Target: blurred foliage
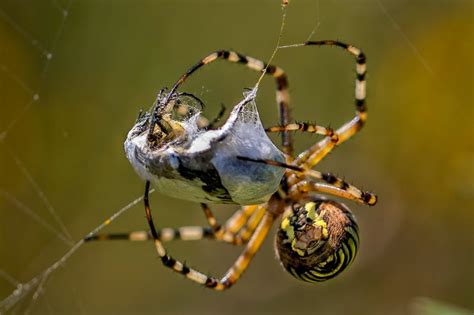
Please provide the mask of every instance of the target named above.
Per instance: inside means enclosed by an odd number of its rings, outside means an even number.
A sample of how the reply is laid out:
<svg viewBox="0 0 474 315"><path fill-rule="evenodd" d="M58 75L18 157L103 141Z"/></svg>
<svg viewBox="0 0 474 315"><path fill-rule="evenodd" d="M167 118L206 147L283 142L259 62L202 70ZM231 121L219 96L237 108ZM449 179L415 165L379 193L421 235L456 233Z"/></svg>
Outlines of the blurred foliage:
<svg viewBox="0 0 474 315"><path fill-rule="evenodd" d="M468 315L473 313L465 309L460 308L456 306L450 305L442 302L427 298L417 298L413 304L412 310L415 315Z"/></svg>
<svg viewBox="0 0 474 315"><path fill-rule="evenodd" d="M362 48L368 57L368 123L361 133L335 151L317 169L337 173L357 185L378 193L381 202L373 209L347 202L359 219L362 241L360 253L350 270L332 281L313 286L292 280L275 261L271 235L239 283L226 293L214 293L190 283L162 267L151 245L121 242L88 244L48 281L43 295L30 310L32 314L130 314L145 313L186 314L295 313L340 314L451 314L439 306L437 311L416 313L412 305L420 295L472 310L474 306L474 235L474 125L473 2L469 0L402 0L291 1L282 44L304 42L315 25L319 24L313 39L340 39ZM282 14L279 1L124 1L74 1L62 26L62 9L68 1L0 0L0 193L0 252L0 269L24 282L62 255L68 248L12 202L12 197L55 224L31 182L12 157L16 156L50 201L75 239L82 237L105 218L142 193L144 186L123 155L123 141L140 108L149 108L160 88L171 85L188 67L215 49L231 49L266 60L275 48ZM289 74L294 119L335 127L352 117L354 61L337 48L282 48L273 61L284 68ZM184 88L205 100L207 117L217 114L221 102L229 108L241 98L243 88L253 85L259 75L239 66L217 63L203 69ZM205 241L198 243L170 243L171 253L203 271L220 276L238 254L240 249ZM197 225L206 223L198 205L153 194L152 205L159 226ZM265 125L277 123L273 82L267 78L259 91L258 104ZM147 228L141 205L136 207L107 230L124 231ZM314 143L317 136L296 136L299 151ZM8 281L0 279L0 299L14 289ZM236 208L215 206L222 221ZM38 90L39 100L23 111L34 95ZM44 50L54 52L49 63Z"/></svg>

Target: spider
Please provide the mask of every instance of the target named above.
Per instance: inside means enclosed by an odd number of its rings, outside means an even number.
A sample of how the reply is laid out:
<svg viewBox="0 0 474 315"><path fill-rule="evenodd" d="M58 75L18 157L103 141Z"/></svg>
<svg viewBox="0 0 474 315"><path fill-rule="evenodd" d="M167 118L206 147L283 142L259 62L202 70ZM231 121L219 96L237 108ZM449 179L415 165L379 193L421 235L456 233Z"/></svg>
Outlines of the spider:
<svg viewBox="0 0 474 315"><path fill-rule="evenodd" d="M356 110L355 117L336 130L306 123L292 123L289 110L288 84L285 72L280 68L232 51L217 51L207 56L188 70L177 82L161 103L155 106L152 122L149 126L148 141L154 144L158 141L155 130L157 113L174 97L177 87L199 68L219 59L242 64L249 68L274 77L277 83L277 100L280 116L280 125L266 129L267 132L280 132L285 160L284 162L268 158L236 157L241 161L250 165L256 164L281 168L285 170L276 192L264 203L243 206L230 217L223 225L219 225L207 203L200 203L210 227L191 226L178 228L156 228L151 213L149 200L150 180L146 181L144 199L145 211L150 230L125 233L89 235L85 240L113 240L122 239L136 241L152 240L163 265L184 276L190 280L211 289L221 291L229 288L237 282L261 246L275 220L281 218L275 241L277 257L282 265L293 277L308 282L318 282L327 280L340 274L354 259L359 243L357 222L349 209L341 203L316 195L322 193L354 201L371 206L376 204L377 198L374 194L362 191L356 187L329 173L323 173L313 169L332 149L346 141L361 129L367 119L365 97L366 57L358 48L338 41L337 40L307 41L303 46L336 46L343 49L355 58L356 64L355 106ZM245 245L243 251L223 277L219 278L207 275L171 257L164 247L163 242L174 240L199 240L208 238L236 245ZM321 134L325 137L295 157L293 153L293 142L290 133L294 131L298 131Z"/></svg>

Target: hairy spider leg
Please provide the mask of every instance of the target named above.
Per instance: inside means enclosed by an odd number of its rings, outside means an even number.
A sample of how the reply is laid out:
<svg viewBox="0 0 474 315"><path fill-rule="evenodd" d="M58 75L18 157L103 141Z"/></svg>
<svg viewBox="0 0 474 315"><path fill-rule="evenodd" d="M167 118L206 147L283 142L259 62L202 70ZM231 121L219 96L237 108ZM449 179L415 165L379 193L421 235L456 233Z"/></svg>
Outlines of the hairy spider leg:
<svg viewBox="0 0 474 315"><path fill-rule="evenodd" d="M192 241L196 241L204 239L214 239L214 233L211 227L191 226L183 226L185 227L173 228L162 228L157 230L158 238L163 242L167 242L175 240ZM111 233L90 235L84 238L85 242L94 241L126 240L129 241L147 241L154 240L150 232L141 230L142 231L135 231L123 233Z"/></svg>
<svg viewBox="0 0 474 315"><path fill-rule="evenodd" d="M376 195L369 192L364 191L336 176L331 173L323 173L315 170L307 169L294 165L271 160L260 159L261 160L244 157L238 157L239 159L281 167L282 167L295 171L293 177L299 181L292 180L294 181L289 187L288 194L291 199L298 200L302 198L302 194L305 194L309 191L314 191L321 192L347 199L352 200L372 206L376 204L378 199ZM306 180L308 177L323 181L327 184Z"/></svg>
<svg viewBox="0 0 474 315"><path fill-rule="evenodd" d="M298 165L304 168L310 169L320 162L334 147L346 141L361 129L367 119L366 92L366 56L361 50L351 45L337 41L329 40L324 40L320 41L309 41L304 44L306 46L335 46L340 47L355 57L356 61L356 73L355 96L355 100L356 114L354 118L344 124L335 132L339 141L335 142L333 137L328 137L315 144L305 151L298 155L294 164Z"/></svg>
<svg viewBox="0 0 474 315"><path fill-rule="evenodd" d="M221 108L217 115L216 116L212 121L208 122L207 126L204 127L207 129L211 129L211 130L216 128L216 124L222 119L225 113L226 109L227 108L223 105L225 104L221 104Z"/></svg>
<svg viewBox="0 0 474 315"><path fill-rule="evenodd" d="M157 253L160 257L163 265L178 273L182 274L188 279L204 286L208 288L220 291L229 288L237 282L243 272L247 269L250 262L253 258L255 254L259 249L269 230L276 216L271 212L265 212L265 213L255 232L252 236L241 254L223 277L219 279L215 277L209 276L193 268L187 267L184 263L173 258L169 255L163 245L153 221L148 197L150 184L148 180L145 186L145 193L144 200L146 217L149 224L150 230Z"/></svg>
<svg viewBox="0 0 474 315"><path fill-rule="evenodd" d="M301 180L290 187L288 194L294 199L302 199L306 195L312 192L316 192L328 194L338 197L354 201L372 206L376 204L377 198L374 194L367 192L363 192L357 188L352 185L346 183L347 187L337 187L333 185L329 184L316 182L311 180Z"/></svg>
<svg viewBox="0 0 474 315"><path fill-rule="evenodd" d="M302 132L313 133L325 136L330 138L332 142L337 143L339 139L337 134L329 127L324 127L314 124L304 123L298 123L290 123L286 125L274 126L266 128L265 129L266 132L281 132L298 131Z"/></svg>
<svg viewBox="0 0 474 315"><path fill-rule="evenodd" d="M239 210L230 218L229 218L224 226L218 224L216 219L211 210L207 204L201 203L201 205L209 224L214 234L214 239L237 245L245 244L253 233L256 227L263 217L264 207L254 205L243 207Z"/></svg>
<svg viewBox="0 0 474 315"><path fill-rule="evenodd" d="M218 224L217 220L211 210L207 204L203 203L201 203L201 207L203 211L204 212L209 225L211 228L214 234L219 233L217 232L221 231L222 227L220 224Z"/></svg>
<svg viewBox="0 0 474 315"><path fill-rule="evenodd" d="M175 228L165 228L157 229L158 238L164 242L176 240L191 241L195 241L203 239L213 239L219 241L223 241L235 245L240 245L244 244L248 241L249 237L248 233L252 234L258 224L263 216L264 208L255 206L246 206L235 212L226 222L223 226L218 224L217 220L208 206L202 203L201 205L210 227L194 226L186 226ZM84 238L84 241L128 240L133 241L144 241L153 240L150 231L138 231L114 233L106 233L89 235ZM245 237L241 236L242 231L245 231Z"/></svg>
<svg viewBox="0 0 474 315"><path fill-rule="evenodd" d="M250 238L261 221L262 220L265 213L266 209L265 207L259 206L249 219L246 224L238 233L235 237L235 240L240 243L243 244L247 243Z"/></svg>
<svg viewBox="0 0 474 315"><path fill-rule="evenodd" d="M158 238L163 242L176 241L174 240L189 241L197 241L205 239L211 239L228 243L235 245L241 245L246 244L253 233L264 214L266 208L260 207L249 219L248 223L246 223L238 233L232 233L221 227L223 230L222 237L219 236L219 230L215 233L212 227L194 226L186 226L175 228L168 227L157 229ZM138 241L150 241L154 239L149 231L139 230L139 231L112 233L105 233L89 235L84 238L84 241L88 242L95 241L113 241L117 240Z"/></svg>
<svg viewBox="0 0 474 315"><path fill-rule="evenodd" d="M246 244L262 219L266 208L262 205L258 205L244 206L233 214L232 217L227 220L224 226L217 225L216 222L217 222L212 213L207 205L203 204L202 205L209 223L214 230L214 238L217 240L222 241L236 245Z"/></svg>

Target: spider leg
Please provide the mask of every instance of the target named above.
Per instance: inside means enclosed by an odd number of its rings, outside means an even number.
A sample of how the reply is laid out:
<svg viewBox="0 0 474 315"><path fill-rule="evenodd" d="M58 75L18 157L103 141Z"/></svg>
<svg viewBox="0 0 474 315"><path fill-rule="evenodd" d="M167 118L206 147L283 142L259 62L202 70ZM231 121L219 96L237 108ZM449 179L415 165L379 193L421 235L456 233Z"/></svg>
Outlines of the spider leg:
<svg viewBox="0 0 474 315"><path fill-rule="evenodd" d="M306 170L301 174L307 177L311 177L323 181L329 185L320 184L321 188L321 192L328 191L328 193L333 194L333 187L345 192L343 194L347 193L352 197L346 198L361 202L370 206L373 206L377 203L378 199L376 195L372 193L363 191L355 186L341 179L330 173L323 173L318 171L312 170ZM295 188L297 191L297 184ZM326 188L330 186L332 188Z"/></svg>
<svg viewBox="0 0 474 315"><path fill-rule="evenodd" d="M212 121L208 122L207 126L205 128L209 130L215 129L215 125L221 120L225 113L226 109L226 107L221 102L221 108L217 115Z"/></svg>
<svg viewBox="0 0 474 315"><path fill-rule="evenodd" d="M225 113L226 107L222 104L221 103L221 108L219 112L215 118L211 121L209 121L206 117L202 116L202 115L198 117L197 122L197 124L200 129L211 130L215 129L215 125L221 120Z"/></svg>
<svg viewBox="0 0 474 315"><path fill-rule="evenodd" d="M209 207L205 204L201 204L210 225L214 233L214 239L237 245L241 245L247 243L249 239L262 219L266 208L260 205L244 206L230 217L226 222L224 226L218 224Z"/></svg>
<svg viewBox="0 0 474 315"><path fill-rule="evenodd" d="M314 124L302 123L289 123L291 124L269 127L264 129L267 132L277 132L298 131L310 133L313 133L325 136L331 138L331 141L337 143L339 139L337 135L331 128L322 127Z"/></svg>
<svg viewBox="0 0 474 315"><path fill-rule="evenodd" d="M264 207L248 206L244 209L237 212L229 219L224 226L220 226L209 208L206 204L201 204L209 224L209 227L193 226L187 226L176 228L165 228L157 229L158 236L161 242L165 242L177 240L188 241L195 241L205 239L212 239L229 243L235 245L241 245L247 242L250 234L254 231L258 223L257 219L263 215ZM133 231L122 233L109 233L89 235L83 239L87 242L94 241L124 240L133 241L145 241L154 240L149 231ZM240 233L242 228L245 232L245 236L241 238ZM259 211L259 215L255 216L257 208Z"/></svg>
<svg viewBox="0 0 474 315"><path fill-rule="evenodd" d="M276 98L279 109L280 121L280 125L285 125L289 123L291 119L289 104L288 81L285 72L278 66L268 65L264 62L254 58L245 56L237 52L225 50L219 50L207 56L194 65L184 74L178 79L162 102L160 104L156 104L149 127L149 136L148 141L153 143L154 139L153 133L156 124L159 111L167 105L173 95L181 84L198 69L216 60L220 59L235 63L243 64L250 69L270 75L275 78L277 87ZM290 132L283 132L281 137L284 152L292 157L293 149Z"/></svg>
<svg viewBox="0 0 474 315"><path fill-rule="evenodd" d="M243 160L286 168L295 171L289 190L289 194L293 200L297 200L304 194L311 190L313 186L320 192L324 192L344 198L353 200L372 206L377 203L377 196L371 193L363 191L353 185L348 183L334 175L330 173L323 173L315 170L305 169L299 166L293 165L272 160L260 159L250 159L252 158L238 156L237 158ZM304 180L308 177L323 181L327 184Z"/></svg>
<svg viewBox="0 0 474 315"><path fill-rule="evenodd" d="M206 286L217 290L221 290L229 288L236 283L243 273L248 267L255 254L259 250L275 219L275 215L266 210L263 216L254 233L253 233L244 250L237 259L232 266L220 280L213 278L207 278Z"/></svg>
<svg viewBox="0 0 474 315"><path fill-rule="evenodd" d="M356 109L356 114L354 118L348 122L344 124L335 132L338 138L338 142L334 142L332 138L325 138L300 154L295 160L297 165L300 165L305 168L311 168L317 164L336 146L346 141L361 129L367 119L366 92L366 58L364 53L359 49L353 46L338 41L326 40L321 41L310 41L305 43L305 46L337 46L342 48L355 57L356 61L355 105Z"/></svg>
<svg viewBox="0 0 474 315"><path fill-rule="evenodd" d="M266 209L265 207L258 207L257 209L252 215L249 219L246 224L238 233L235 237L235 240L238 241L243 244L247 243L250 238L261 221L262 220L265 213Z"/></svg>
<svg viewBox="0 0 474 315"><path fill-rule="evenodd" d="M166 242L175 240L194 241L205 239L214 239L214 233L211 227L191 226L184 226L186 227L174 228L163 228L157 230L158 237L162 242ZM134 232L120 233L98 234L85 237L83 240L87 242L92 241L126 240L131 241L146 241L153 240L153 238L149 231L132 231Z"/></svg>
<svg viewBox="0 0 474 315"><path fill-rule="evenodd" d="M204 203L201 203L201 207L211 228L214 234L222 229L220 224L218 224L217 219L216 219L208 205Z"/></svg>
<svg viewBox="0 0 474 315"><path fill-rule="evenodd" d="M223 237L224 239L228 238L225 235L232 237L232 235L236 235L243 226L247 223L249 219L259 206L255 205L249 206L244 206L239 210L234 213L226 222L224 229L226 232Z"/></svg>
<svg viewBox="0 0 474 315"><path fill-rule="evenodd" d="M312 192L318 192L332 195L338 197L351 200L368 205L372 206L376 204L377 198L374 194L367 192L362 191L356 187L341 180L337 179L339 183L343 183L337 187L333 184L322 183L316 182L309 180L303 180L298 182L291 186L288 194L293 198L297 200Z"/></svg>
<svg viewBox="0 0 474 315"><path fill-rule="evenodd" d="M265 208L261 207L249 219L249 220L238 233L232 233L221 226L216 232L212 227L192 226L185 226L177 228L162 228L157 230L160 241L165 242L178 240L185 241L197 241L205 239L211 239L219 241L223 241L235 245L241 245L247 243L250 237L261 220L265 211ZM121 233L109 233L89 235L84 238L84 242L99 241L114 241L118 240L133 241L151 241L153 238L149 231L140 230L142 231L136 231Z"/></svg>
<svg viewBox="0 0 474 315"><path fill-rule="evenodd" d="M182 274L188 279L209 288L220 291L230 287L239 279L241 274L246 270L253 257L260 247L272 224L275 216L270 212L266 212L253 235L242 253L227 272L223 278L219 279L205 274L195 269L188 267L181 262L171 257L167 252L159 238L159 235L153 221L148 198L150 182L146 181L144 200L146 217L149 224L151 234L154 242L155 248L162 261L163 265L178 273Z"/></svg>

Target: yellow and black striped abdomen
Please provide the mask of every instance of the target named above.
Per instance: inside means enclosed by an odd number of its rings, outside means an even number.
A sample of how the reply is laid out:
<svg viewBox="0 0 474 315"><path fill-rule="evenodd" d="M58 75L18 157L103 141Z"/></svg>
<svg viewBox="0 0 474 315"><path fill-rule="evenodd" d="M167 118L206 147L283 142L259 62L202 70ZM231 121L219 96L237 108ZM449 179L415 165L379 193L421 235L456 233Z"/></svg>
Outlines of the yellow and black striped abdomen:
<svg viewBox="0 0 474 315"><path fill-rule="evenodd" d="M357 223L353 215L345 205L334 201L318 199L314 199L302 204L293 204L292 208L287 211L284 216L276 237L276 250L278 258L285 269L296 278L308 282L321 282L335 277L348 267L356 255L359 242Z"/></svg>

